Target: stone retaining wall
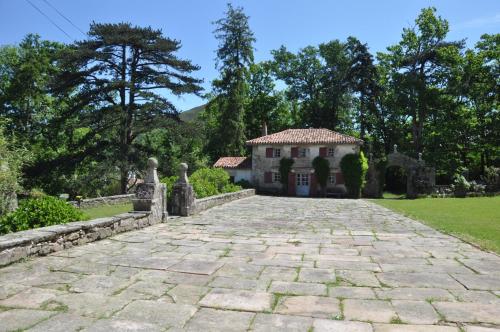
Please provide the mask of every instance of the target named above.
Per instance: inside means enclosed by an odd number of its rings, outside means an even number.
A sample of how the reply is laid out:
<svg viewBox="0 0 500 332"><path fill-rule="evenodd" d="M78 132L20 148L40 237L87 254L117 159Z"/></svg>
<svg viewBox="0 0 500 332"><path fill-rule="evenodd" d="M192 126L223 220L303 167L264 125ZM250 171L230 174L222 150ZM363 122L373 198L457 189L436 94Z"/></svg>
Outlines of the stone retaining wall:
<svg viewBox="0 0 500 332"><path fill-rule="evenodd" d="M213 207L219 205L239 199L255 195L255 189L245 189L237 192L229 193L207 197L202 199L196 199L193 209L191 214L196 214Z"/></svg>
<svg viewBox="0 0 500 332"><path fill-rule="evenodd" d="M10 233L0 237L0 266L6 265L31 256L43 256L60 250L106 238L122 232L143 228L161 222L161 219L149 212L130 212L106 218L101 218L88 221L81 221L18 232L14 233Z"/></svg>
<svg viewBox="0 0 500 332"><path fill-rule="evenodd" d="M107 196L87 199L83 199L79 201L70 201L69 203L76 207L83 208L95 207L103 205L113 205L125 203L129 203L135 196L135 194L125 194L121 195Z"/></svg>

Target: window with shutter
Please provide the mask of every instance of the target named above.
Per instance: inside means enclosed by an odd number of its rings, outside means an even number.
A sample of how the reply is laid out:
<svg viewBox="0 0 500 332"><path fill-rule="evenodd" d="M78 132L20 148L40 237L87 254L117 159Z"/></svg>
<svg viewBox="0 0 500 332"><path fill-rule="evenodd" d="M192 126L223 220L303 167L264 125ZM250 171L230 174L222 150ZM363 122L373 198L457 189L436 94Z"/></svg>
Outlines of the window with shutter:
<svg viewBox="0 0 500 332"><path fill-rule="evenodd" d="M291 157L293 158L297 158L298 156L298 147L292 147L291 150Z"/></svg>
<svg viewBox="0 0 500 332"><path fill-rule="evenodd" d="M273 148L266 148L266 158L273 158Z"/></svg>

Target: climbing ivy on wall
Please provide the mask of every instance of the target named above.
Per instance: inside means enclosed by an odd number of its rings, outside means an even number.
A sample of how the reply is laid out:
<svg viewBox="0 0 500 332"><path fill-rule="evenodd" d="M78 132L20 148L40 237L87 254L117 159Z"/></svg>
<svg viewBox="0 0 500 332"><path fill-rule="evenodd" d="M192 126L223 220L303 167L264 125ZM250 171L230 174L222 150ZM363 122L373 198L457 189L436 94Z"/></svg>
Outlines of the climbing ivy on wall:
<svg viewBox="0 0 500 332"><path fill-rule="evenodd" d="M321 188L321 192L322 196L324 196L326 192L326 187L329 175L330 175L330 165L328 160L320 156L317 156L313 161L312 163L317 180Z"/></svg>
<svg viewBox="0 0 500 332"><path fill-rule="evenodd" d="M342 159L340 165L344 178L345 184L347 191L347 195L352 198L359 198L363 187L364 187L366 174L368 169L368 162L362 151L358 154L346 154Z"/></svg>

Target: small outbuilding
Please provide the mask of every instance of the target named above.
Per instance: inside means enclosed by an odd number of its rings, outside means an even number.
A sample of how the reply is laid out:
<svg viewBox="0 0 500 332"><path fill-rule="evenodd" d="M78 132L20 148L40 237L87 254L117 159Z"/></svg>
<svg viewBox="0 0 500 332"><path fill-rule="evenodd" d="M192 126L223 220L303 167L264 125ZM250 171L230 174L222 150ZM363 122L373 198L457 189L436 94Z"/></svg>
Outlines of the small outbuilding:
<svg viewBox="0 0 500 332"><path fill-rule="evenodd" d="M230 177L231 182L235 183L243 180L251 182L252 178L252 158L248 157L220 157L214 165L214 167L221 168L227 171Z"/></svg>

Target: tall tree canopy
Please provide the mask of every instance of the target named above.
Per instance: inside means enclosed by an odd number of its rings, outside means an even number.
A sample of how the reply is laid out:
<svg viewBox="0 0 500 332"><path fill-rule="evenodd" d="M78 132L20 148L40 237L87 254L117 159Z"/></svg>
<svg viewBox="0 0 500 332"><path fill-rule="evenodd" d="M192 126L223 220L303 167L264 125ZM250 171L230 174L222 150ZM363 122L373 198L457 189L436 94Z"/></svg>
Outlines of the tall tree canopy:
<svg viewBox="0 0 500 332"><path fill-rule="evenodd" d="M229 3L226 16L216 21L214 34L219 43L217 51L216 66L220 73L220 77L213 82L213 94L214 98L211 103L211 107L214 107L218 121L211 140L210 149L213 155L245 155L245 105L248 92L247 82L249 67L254 62L253 47L255 39L248 22L249 18L240 7L234 8Z"/></svg>
<svg viewBox="0 0 500 332"><path fill-rule="evenodd" d="M177 116L177 111L172 103L165 97L169 93L175 95L201 92L200 81L189 75L200 68L188 61L178 58L176 53L182 45L179 41L163 36L162 31L149 28L135 27L128 23L110 24L94 24L90 28L88 39L77 43L62 57L61 64L65 69L55 82L54 90L59 96L68 100L69 108L67 112L77 120L73 125L80 128L83 132L77 143L79 147L86 147L81 152L85 154L99 154L105 150L107 160L113 160L120 172L121 191L126 192L129 175L138 161L138 152L134 144L140 135L165 124L166 120Z"/></svg>
<svg viewBox="0 0 500 332"><path fill-rule="evenodd" d="M404 29L401 41L396 45L388 47L388 53L379 55L379 60L391 69L387 72L391 76L389 82L395 90L398 104L411 122L411 130L414 152L418 153L423 151L424 137L424 128L427 121L443 104L443 87L447 85L453 67L458 64L460 57L460 52L463 46L463 41L454 42L446 41L446 37L449 31L449 23L436 14L435 8L424 8L415 21L415 27Z"/></svg>

